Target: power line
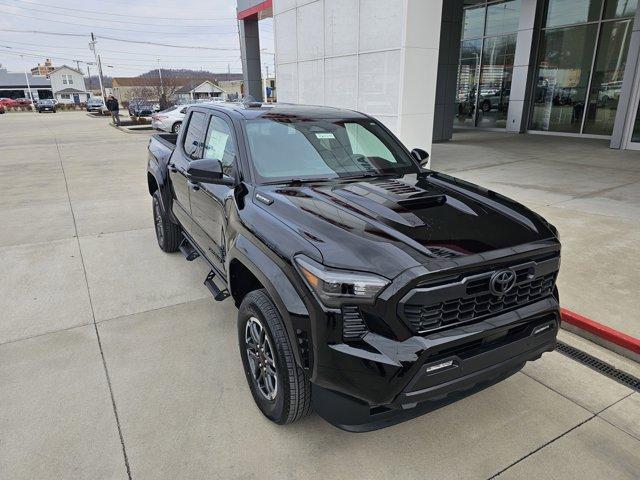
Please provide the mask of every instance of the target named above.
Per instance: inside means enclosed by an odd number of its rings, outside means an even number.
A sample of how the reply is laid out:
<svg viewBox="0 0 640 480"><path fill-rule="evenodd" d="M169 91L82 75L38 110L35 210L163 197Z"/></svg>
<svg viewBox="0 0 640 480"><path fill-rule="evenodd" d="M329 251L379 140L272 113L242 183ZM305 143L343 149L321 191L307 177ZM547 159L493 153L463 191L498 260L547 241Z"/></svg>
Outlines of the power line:
<svg viewBox="0 0 640 480"><path fill-rule="evenodd" d="M68 50L80 50L86 53L86 47L71 47L64 45L44 45L40 43L20 42L12 40L0 39L0 42L18 45L33 46L41 49L56 48L60 48ZM192 56L184 55L168 55L163 53L159 56L164 59L170 59L174 58L181 59L187 58L191 59L206 60L212 59L219 60L234 60L242 58L238 55L230 56L222 56L211 57L203 55ZM126 55L143 56L157 57L159 53L130 52L119 50L107 49L101 48L100 51Z"/></svg>
<svg viewBox="0 0 640 480"><path fill-rule="evenodd" d="M144 41L139 41L106 36L102 35L97 35L96 37L108 40L127 43L143 44L159 46L167 47L171 48L192 49L204 50L223 51L238 51L240 48L220 48L214 47L194 46L178 45Z"/></svg>
<svg viewBox="0 0 640 480"><path fill-rule="evenodd" d="M93 17L89 17L85 15L76 15L65 13L60 13L53 11L30 8L3 2L0 2L0 4L13 8L17 8L34 12L73 18L78 18L88 20L94 20L104 22L123 24L140 25L158 27L171 26L175 26L187 28L213 28L224 27L224 25L178 25L174 23L167 25L159 25L156 23L147 23L126 21L118 19L106 19ZM237 33L237 30L232 33Z"/></svg>
<svg viewBox="0 0 640 480"><path fill-rule="evenodd" d="M96 35L97 38L119 42L151 45L160 46L171 48L203 50L218 51L239 51L239 48L234 47L232 48L225 48L200 46L178 45L144 41L125 39L101 35ZM76 34L35 30L25 30L0 28L0 32L28 33L31 34L42 34L46 35L63 36L78 37L88 39L90 35L86 34Z"/></svg>
<svg viewBox="0 0 640 480"><path fill-rule="evenodd" d="M212 32L176 32L154 31L150 32L148 31L144 32L139 30L124 29L113 27L95 26L95 25L73 22L68 22L60 20L47 19L33 16L10 12L2 10L3 14L42 21L45 22L50 22L68 25L81 26L106 30L110 30L128 32L132 32L140 34L182 35L188 34L191 35L237 35L237 32L218 32L220 33Z"/></svg>
<svg viewBox="0 0 640 480"><path fill-rule="evenodd" d="M192 18L170 17L165 17L147 16L111 13L93 10L79 9L68 7L59 7L57 6L54 8L89 13L95 13L103 15L115 16L131 18L159 19L164 20L170 20L204 21L231 20L238 20L234 17L201 18ZM23 3L47 7L51 7L48 5L26 0L13 0Z"/></svg>
<svg viewBox="0 0 640 480"><path fill-rule="evenodd" d="M198 58L198 60L193 60L197 57L190 57L192 60L184 60L180 63L189 64L204 64L220 63L224 64L238 62L242 59L238 56L231 59ZM66 55L66 52L58 52L50 50L44 51L21 47L21 52L30 53L40 55L43 57L56 58L55 55ZM148 61L148 59L138 59L115 57L103 54L102 59L114 60L117 62L130 62L128 63L120 63L120 65L133 64L142 65L140 62ZM17 52L17 50L13 50L13 47L8 46L11 50ZM104 52L107 50L101 49L100 52ZM147 64L150 66L155 66L151 64ZM45 49L48 47L40 47ZM156 58L158 55L154 55ZM114 63L110 61L109 63Z"/></svg>
<svg viewBox="0 0 640 480"><path fill-rule="evenodd" d="M104 61L104 65L111 68L117 67L122 70L137 71L141 70L144 72L148 71L155 66L152 64L122 64ZM47 58L58 60L73 62L78 61L85 64L91 64L95 63L94 60L90 60L54 55L46 55ZM17 56L21 55L25 57L40 59L44 55L10 50L12 51L0 51L0 54L4 53L9 54L14 54ZM194 70L191 68L177 66L172 68L176 69L183 68L190 70ZM234 71L231 73L240 73L242 72ZM230 62L221 62L226 64ZM198 62L197 63L202 64L202 62Z"/></svg>
<svg viewBox="0 0 640 480"><path fill-rule="evenodd" d="M26 30L12 29L0 28L0 31L7 32L20 33L41 34L59 36L80 37L85 38L89 38L89 34L76 34L70 33L54 32L50 32L35 30Z"/></svg>

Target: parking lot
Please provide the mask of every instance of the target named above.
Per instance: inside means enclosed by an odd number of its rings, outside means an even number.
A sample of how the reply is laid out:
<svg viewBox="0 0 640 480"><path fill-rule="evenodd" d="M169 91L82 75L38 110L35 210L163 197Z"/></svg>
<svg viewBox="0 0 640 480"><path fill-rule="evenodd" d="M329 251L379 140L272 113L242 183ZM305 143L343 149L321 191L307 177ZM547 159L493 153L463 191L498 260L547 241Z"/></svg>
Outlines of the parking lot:
<svg viewBox="0 0 640 480"><path fill-rule="evenodd" d="M147 133L127 134L109 126L107 118L91 118L81 111L43 115L16 113L0 117L0 193L5 219L0 238L0 479L148 479L253 478L454 479L523 478L637 479L640 471L640 394L553 351L502 383L417 419L376 432L353 434L336 429L315 415L284 428L267 421L255 406L242 370L236 339L236 310L231 300L217 304L202 283L208 270L199 259L190 264L179 254L163 254L156 244L146 180ZM476 147L468 134L461 142L434 147L434 166L476 181L488 180L558 222L565 247L560 287L563 304L638 337L638 290L621 284L637 278L637 248L621 259L618 253L640 242L637 205L620 205L621 216L607 215L601 199L640 182L640 169L627 160L614 183L607 183L598 165L573 164L578 176L570 177L567 165L552 173L569 187L529 185L517 181L530 165L550 161L533 155L518 174L507 157L518 153L518 145ZM640 365L563 331L560 338L640 377ZM593 295L604 283L615 297L607 309ZM557 149L570 148L571 139L552 139ZM600 182L592 192L583 186L589 181ZM621 235L613 241L606 234L618 231Z"/></svg>

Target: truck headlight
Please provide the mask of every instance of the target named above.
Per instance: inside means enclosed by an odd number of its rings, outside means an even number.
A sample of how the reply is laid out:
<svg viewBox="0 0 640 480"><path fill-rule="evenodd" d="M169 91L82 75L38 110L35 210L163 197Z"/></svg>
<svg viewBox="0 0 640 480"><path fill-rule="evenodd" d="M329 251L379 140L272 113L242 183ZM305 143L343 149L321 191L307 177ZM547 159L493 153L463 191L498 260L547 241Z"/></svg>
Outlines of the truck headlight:
<svg viewBox="0 0 640 480"><path fill-rule="evenodd" d="M294 260L307 285L317 296L324 305L330 307L338 307L346 301L350 303L373 303L378 293L391 282L387 278L369 273L335 269L327 267L303 256L296 256Z"/></svg>

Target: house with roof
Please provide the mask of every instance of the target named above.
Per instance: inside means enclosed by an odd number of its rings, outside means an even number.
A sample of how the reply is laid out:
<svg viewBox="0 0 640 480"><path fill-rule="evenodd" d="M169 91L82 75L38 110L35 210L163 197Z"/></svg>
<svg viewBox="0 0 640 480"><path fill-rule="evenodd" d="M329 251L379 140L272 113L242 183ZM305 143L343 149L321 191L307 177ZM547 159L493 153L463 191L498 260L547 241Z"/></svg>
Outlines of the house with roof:
<svg viewBox="0 0 640 480"><path fill-rule="evenodd" d="M218 98L223 100L225 97L225 91L213 82L210 80L193 80L175 91L175 98L178 103L188 103L201 100L204 101Z"/></svg>
<svg viewBox="0 0 640 480"><path fill-rule="evenodd" d="M85 103L91 95L86 90L83 71L64 65L56 68L49 73L49 78L51 83L51 87L55 100L62 104L76 104Z"/></svg>
<svg viewBox="0 0 640 480"><path fill-rule="evenodd" d="M150 101L159 101L163 91L167 101L181 103L190 102L198 99L225 98L229 92L220 84L225 83L210 76L200 77L186 77L165 75L161 82L159 76L123 77L114 77L112 81L113 95L122 103L140 98ZM240 80L231 80L227 82L243 82ZM235 74L223 74L227 76Z"/></svg>
<svg viewBox="0 0 640 480"><path fill-rule="evenodd" d="M29 98L29 85L35 100L53 97L50 80L44 77L27 74L28 82L24 72L8 72L8 70L0 66L0 98L10 98L14 99L21 98Z"/></svg>

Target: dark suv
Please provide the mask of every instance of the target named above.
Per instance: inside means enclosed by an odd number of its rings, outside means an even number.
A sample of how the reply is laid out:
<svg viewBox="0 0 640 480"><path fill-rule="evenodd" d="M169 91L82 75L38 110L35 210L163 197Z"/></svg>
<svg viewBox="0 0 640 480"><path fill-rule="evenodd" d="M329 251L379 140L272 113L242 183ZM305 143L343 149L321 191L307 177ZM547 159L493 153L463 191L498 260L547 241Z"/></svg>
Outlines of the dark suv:
<svg viewBox="0 0 640 480"><path fill-rule="evenodd" d="M560 262L560 245L555 228L534 212L494 192L423 167L428 156L422 149L407 150L387 128L370 116L337 108L249 104L205 104L189 108L179 135L155 134L149 143L148 178L158 242L164 252L182 251L188 261L200 256L212 267L205 283L218 301L230 295L239 309L237 324L240 353L252 395L261 411L275 423L290 423L305 415L312 404L316 412L335 425L351 431L371 430L419 415L477 391L518 371L526 363L553 349L560 319L556 278Z"/></svg>

